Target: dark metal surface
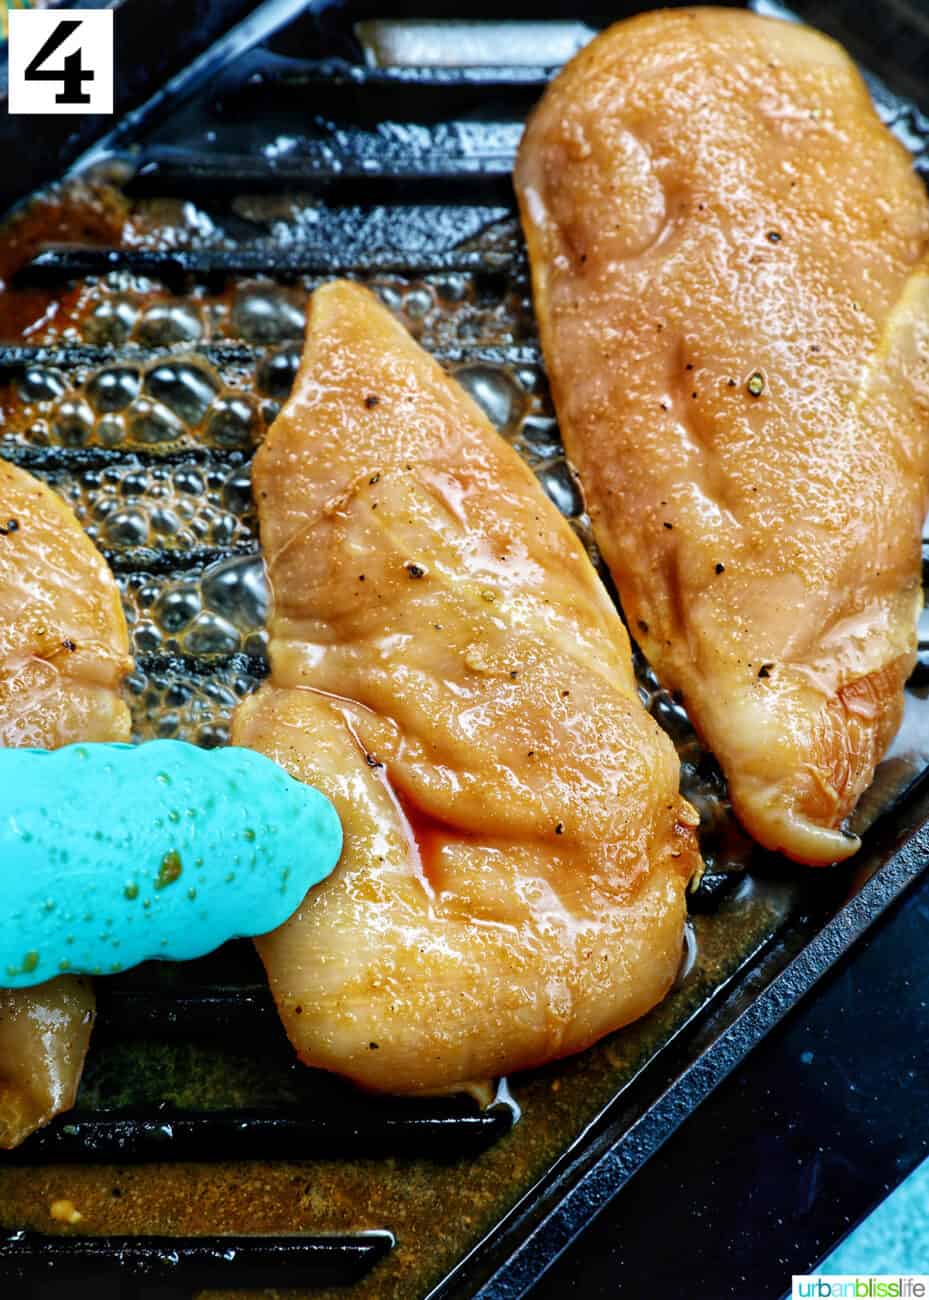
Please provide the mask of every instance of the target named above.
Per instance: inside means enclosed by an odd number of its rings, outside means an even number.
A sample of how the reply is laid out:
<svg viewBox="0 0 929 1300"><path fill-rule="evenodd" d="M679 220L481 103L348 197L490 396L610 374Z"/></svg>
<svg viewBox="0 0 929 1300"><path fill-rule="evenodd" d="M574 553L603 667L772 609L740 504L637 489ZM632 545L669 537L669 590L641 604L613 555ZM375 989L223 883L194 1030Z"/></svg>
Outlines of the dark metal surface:
<svg viewBox="0 0 929 1300"><path fill-rule="evenodd" d="M345 249L326 244L281 248L274 246L240 246L233 250L67 248L42 250L15 275L16 285L60 285L92 275L99 276L116 269L156 278L170 284L182 284L188 279L208 279L259 274L286 280L301 274L339 275L367 270L381 273L430 274L467 271L490 279L496 270L512 273L515 258L510 250L495 252L461 249L416 258L368 250L368 255L347 255ZM4 350L0 352L0 366L4 365Z"/></svg>
<svg viewBox="0 0 929 1300"><path fill-rule="evenodd" d="M120 360L146 364L168 357L160 350L148 350L137 347L125 351L118 346L77 344L57 347L0 346L0 372L21 370L33 365L53 365L57 371L81 370ZM489 346L470 346L432 349L432 354L445 364L452 365L465 362L514 366L531 366L541 364L541 353L537 344L527 342L497 347ZM226 367L254 366L272 349L231 342L220 342L206 345L195 344L184 348L184 354L193 353L203 357L220 370ZM171 456L171 452L158 452L160 460ZM48 448L49 452L71 449ZM290 348L296 355L300 348ZM15 454L15 449L10 447L10 455Z"/></svg>
<svg viewBox="0 0 929 1300"><path fill-rule="evenodd" d="M355 141L360 147L338 158L334 167L330 148L312 143L293 160L268 160L248 154L229 152L191 157L187 151L177 152L170 147L146 149L126 190L134 196L167 195L200 198L251 193L304 191L320 194L333 204L362 201L376 192L379 198L406 197L412 184L425 203L430 195L445 198L452 189L472 197L477 190L489 201L506 201L511 192L512 148L500 148L492 136L467 152L452 150L449 140L429 140L419 149L397 151L391 158L375 139Z"/></svg>
<svg viewBox="0 0 929 1300"><path fill-rule="evenodd" d="M825 976L815 998L804 999L714 1094L703 1103L528 1295L534 1300L636 1300L645 1293L674 1300L696 1294L718 1300L779 1300L789 1289L791 1274L810 1272L929 1152L926 1095L929 1061L926 1009L929 1004L929 964L925 961L929 898L929 884L924 875L867 937ZM882 1271L893 1271L896 1261L886 1258ZM672 1238L673 1249L660 1248Z"/></svg>
<svg viewBox="0 0 929 1300"><path fill-rule="evenodd" d="M184 1112L165 1107L149 1113L99 1112L87 1118L79 1113L60 1118L33 1136L5 1160L10 1163L65 1162L125 1163L152 1160L162 1161L281 1160L303 1160L333 1156L345 1158L424 1154L440 1160L474 1153L500 1137L513 1125L513 1110L502 1105L481 1110L465 1101L438 1106L425 1102L402 1105L342 1096L340 1106L337 1099L309 1098L303 1114L266 1114L259 1110Z"/></svg>
<svg viewBox="0 0 929 1300"><path fill-rule="evenodd" d="M370 124L386 118L426 121L486 106L488 100L525 112L538 97L556 68L526 65L461 68L451 67L369 67L337 58L317 61L278 57L256 60L256 67L236 66L235 75L217 90L215 110L222 117L236 118L271 108L302 106L323 94L329 111L351 114Z"/></svg>
<svg viewBox="0 0 929 1300"><path fill-rule="evenodd" d="M147 1292L157 1287L159 1295L185 1296L204 1288L246 1289L265 1286L298 1287L302 1290L351 1283L370 1271L394 1244L389 1232L371 1231L351 1237L268 1237L240 1238L78 1237L46 1236L26 1232L0 1235L0 1272L5 1296L23 1294L37 1300L47 1292L59 1297L65 1289L99 1300Z"/></svg>

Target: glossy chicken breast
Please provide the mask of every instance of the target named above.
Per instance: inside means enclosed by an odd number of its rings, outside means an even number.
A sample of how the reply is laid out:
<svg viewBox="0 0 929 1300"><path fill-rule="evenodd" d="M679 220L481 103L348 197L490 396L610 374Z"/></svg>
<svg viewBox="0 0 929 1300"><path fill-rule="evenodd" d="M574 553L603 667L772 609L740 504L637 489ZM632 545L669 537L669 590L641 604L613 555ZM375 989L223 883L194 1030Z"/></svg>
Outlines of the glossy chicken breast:
<svg viewBox="0 0 929 1300"><path fill-rule="evenodd" d="M631 628L665 685L680 692L695 724L725 769L736 813L761 844L813 865L847 857L858 841L841 829L899 724L904 683L914 662L916 616L920 606L920 536L929 498L929 279L925 268L929 207L904 150L879 122L860 77L840 47L809 29L732 10L696 8L643 15L612 27L575 58L549 88L526 129L515 172L545 353L566 448L581 475L598 540L617 582Z"/></svg>
<svg viewBox="0 0 929 1300"><path fill-rule="evenodd" d="M95 1002L91 980L83 977L62 977L30 989L0 991L0 1149L12 1149L56 1115L71 1108L75 1099L94 1022Z"/></svg>
<svg viewBox="0 0 929 1300"><path fill-rule="evenodd" d="M334 282L312 298L304 357L292 395L255 460L254 485L274 599L271 683L239 707L232 739L267 754L333 799L344 824L345 848L337 870L278 932L257 942L287 1031L303 1062L349 1076L368 1088L403 1093L442 1091L575 1052L654 1006L671 984L680 960L686 884L698 866L693 811L679 796L677 754L638 700L626 634L577 539L525 467L472 402L365 289Z"/></svg>
<svg viewBox="0 0 929 1300"><path fill-rule="evenodd" d="M0 460L0 745L51 748L82 740L128 741L130 715L117 690L130 665L127 632L116 585L108 568L70 510L54 492L24 472ZM33 1130L73 1104L93 1023L94 1003L90 981L65 976L30 990L0 990L0 1148L15 1147Z"/></svg>

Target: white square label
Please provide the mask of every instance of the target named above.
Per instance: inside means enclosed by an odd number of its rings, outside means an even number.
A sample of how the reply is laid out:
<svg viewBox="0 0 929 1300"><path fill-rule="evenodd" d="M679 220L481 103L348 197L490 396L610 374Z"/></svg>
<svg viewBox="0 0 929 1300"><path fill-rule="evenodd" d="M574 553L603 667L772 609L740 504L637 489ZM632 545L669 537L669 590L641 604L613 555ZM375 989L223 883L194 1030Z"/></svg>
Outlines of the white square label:
<svg viewBox="0 0 929 1300"><path fill-rule="evenodd" d="M17 10L9 10L8 61L9 111L13 114L111 114L113 110L114 84L114 15L112 10Z"/></svg>

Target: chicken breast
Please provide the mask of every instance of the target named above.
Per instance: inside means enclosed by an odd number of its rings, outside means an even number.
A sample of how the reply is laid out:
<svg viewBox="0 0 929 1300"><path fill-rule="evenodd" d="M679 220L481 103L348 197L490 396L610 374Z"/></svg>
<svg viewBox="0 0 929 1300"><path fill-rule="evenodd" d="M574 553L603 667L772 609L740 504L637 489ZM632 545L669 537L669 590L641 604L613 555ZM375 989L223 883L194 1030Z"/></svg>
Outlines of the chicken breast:
<svg viewBox="0 0 929 1300"><path fill-rule="evenodd" d="M651 13L617 24L592 42L554 81L527 125L515 173L544 350L566 448L581 476L598 541L617 583L630 627L664 684L677 692L726 773L735 812L760 843L802 862L826 864L854 853L859 841L842 828L900 722L903 685L914 663L916 617L921 604L920 537L929 498L929 282L926 265L929 206L906 153L879 121L862 80L840 46L807 28L731 10L699 9Z"/></svg>
<svg viewBox="0 0 929 1300"><path fill-rule="evenodd" d="M304 356L291 397L256 457L253 480L274 601L271 625L271 682L239 706L232 739L260 750L332 798L343 821L345 845L340 865L281 929L257 942L285 1027L301 1059L374 1089L400 1093L440 1092L575 1052L648 1010L667 992L680 962L686 884L699 865L692 808L678 795L678 756L638 699L626 633L578 540L527 469L467 396L364 288L334 282L312 297Z"/></svg>
<svg viewBox="0 0 929 1300"><path fill-rule="evenodd" d="M54 492L22 470L0 461L0 745L51 748L78 741L128 741L130 713L119 695L119 683L130 667L127 630L116 585L107 566L69 508ZM11 1148L74 1101L93 1023L94 999L89 980L65 976L29 990L0 990L0 1148Z"/></svg>
<svg viewBox="0 0 929 1300"><path fill-rule="evenodd" d="M0 990L0 1149L12 1149L58 1114L73 1107L94 1022L95 1004L92 984L89 978L70 976L56 979L30 989Z"/></svg>

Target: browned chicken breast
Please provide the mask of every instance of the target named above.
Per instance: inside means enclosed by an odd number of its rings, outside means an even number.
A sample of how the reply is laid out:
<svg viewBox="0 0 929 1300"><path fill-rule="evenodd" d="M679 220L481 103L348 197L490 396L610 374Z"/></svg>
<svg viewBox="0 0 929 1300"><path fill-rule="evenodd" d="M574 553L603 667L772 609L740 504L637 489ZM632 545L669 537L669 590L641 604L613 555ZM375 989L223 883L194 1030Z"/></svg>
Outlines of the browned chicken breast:
<svg viewBox="0 0 929 1300"><path fill-rule="evenodd" d="M696 9L650 13L614 26L576 57L550 87L525 130L516 175L544 349L566 447L581 475L597 537L619 587L630 626L665 685L680 692L695 724L724 767L736 813L761 844L809 864L828 863L854 853L858 840L841 829L900 722L903 685L914 662L916 616L920 606L920 536L929 498L929 280L925 266L929 205L904 149L879 122L859 74L839 46L809 29L732 10Z"/></svg>
<svg viewBox="0 0 929 1300"><path fill-rule="evenodd" d="M78 741L128 741L130 714L118 694L121 679L130 668L127 632L116 585L107 566L69 508L54 492L24 472L0 461L0 745L51 748ZM93 1023L94 1003L90 982L67 976L30 990L0 990L0 1148L11 1148L74 1101Z"/></svg>
<svg viewBox="0 0 929 1300"><path fill-rule="evenodd" d="M680 961L686 884L698 866L693 810L678 794L678 756L638 700L626 633L578 540L527 469L466 395L365 289L334 282L312 298L304 357L293 393L255 460L254 485L274 599L270 683L238 708L233 741L259 749L331 797L344 823L342 862L286 925L257 943L288 1033L303 1062L343 1074L372 1089L411 1094L446 1090L575 1052L650 1009L667 991Z"/></svg>

